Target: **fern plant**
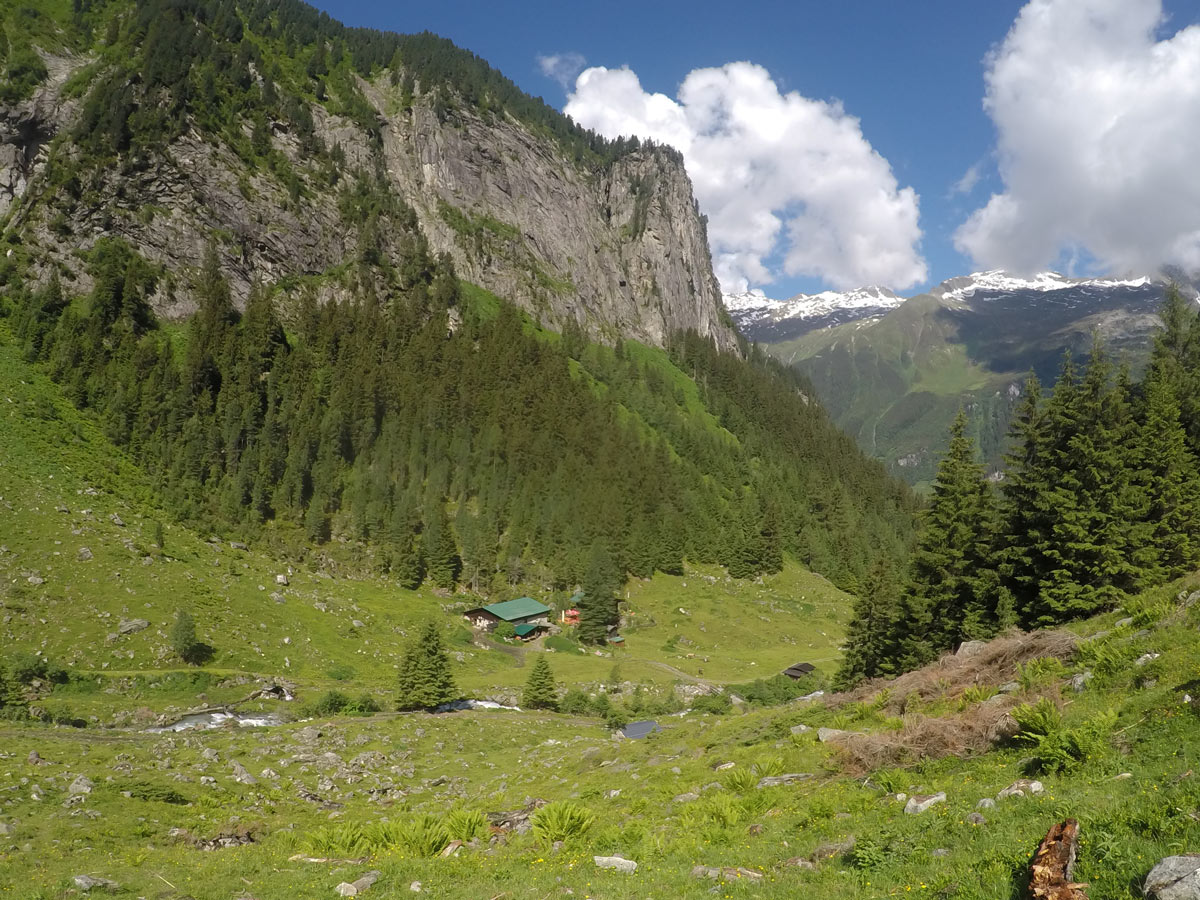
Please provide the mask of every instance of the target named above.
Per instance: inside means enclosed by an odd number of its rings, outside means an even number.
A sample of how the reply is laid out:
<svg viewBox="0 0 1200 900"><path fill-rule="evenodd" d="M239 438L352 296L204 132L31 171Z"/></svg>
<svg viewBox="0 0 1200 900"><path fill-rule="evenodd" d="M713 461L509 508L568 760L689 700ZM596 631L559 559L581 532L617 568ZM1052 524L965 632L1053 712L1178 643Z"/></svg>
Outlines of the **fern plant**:
<svg viewBox="0 0 1200 900"><path fill-rule="evenodd" d="M535 812L531 820L531 824L534 835L548 845L561 841L565 842L581 836L591 828L595 820L594 814L584 807L571 801L560 801L548 804Z"/></svg>

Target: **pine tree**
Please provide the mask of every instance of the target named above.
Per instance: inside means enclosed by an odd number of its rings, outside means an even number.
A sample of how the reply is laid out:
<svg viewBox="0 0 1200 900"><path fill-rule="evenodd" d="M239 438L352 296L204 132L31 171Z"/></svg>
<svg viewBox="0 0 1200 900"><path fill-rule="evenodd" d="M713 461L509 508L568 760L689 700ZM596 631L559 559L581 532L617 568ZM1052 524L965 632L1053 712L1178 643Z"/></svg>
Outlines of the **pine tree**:
<svg viewBox="0 0 1200 900"><path fill-rule="evenodd" d="M186 663L197 664L202 660L204 646L197 636L194 620L191 614L183 609L177 612L175 621L170 631L171 646L175 654Z"/></svg>
<svg viewBox="0 0 1200 900"><path fill-rule="evenodd" d="M993 518L991 489L975 459L974 441L966 435L967 418L961 408L952 426L949 450L939 465L933 489L933 496L910 565L910 570L896 623L897 644L904 669L924 664L962 640L969 613L982 605L977 593L978 579L990 564Z"/></svg>
<svg viewBox="0 0 1200 900"><path fill-rule="evenodd" d="M25 703L20 686L11 666L0 660L0 715L11 717L20 716L25 707Z"/></svg>
<svg viewBox="0 0 1200 900"><path fill-rule="evenodd" d="M1145 521L1148 527L1146 539L1153 551L1158 579L1173 579L1195 568L1200 561L1200 476L1195 458L1188 448L1173 387L1161 365L1154 365L1148 374L1145 384L1144 410L1135 444L1137 471L1143 481L1146 500Z"/></svg>
<svg viewBox="0 0 1200 900"><path fill-rule="evenodd" d="M543 709L555 711L558 707L557 687L548 661L545 654L539 654L527 680L522 697L522 705L527 708L534 709Z"/></svg>
<svg viewBox="0 0 1200 900"><path fill-rule="evenodd" d="M423 533L424 557L427 573L437 588L452 589L457 581L461 568L461 563L451 525L445 513L443 505L439 502L436 508L430 516Z"/></svg>
<svg viewBox="0 0 1200 900"><path fill-rule="evenodd" d="M459 695L450 670L449 657L442 644L440 633L436 623L428 622L410 643L401 662L398 689L398 710L432 709L440 705L457 699Z"/></svg>
<svg viewBox="0 0 1200 900"><path fill-rule="evenodd" d="M582 586L583 590L579 603L580 618L578 630L579 639L585 643L600 644L606 640L609 627L619 622L616 593L620 587L622 580L619 570L609 551L600 541L593 545Z"/></svg>
<svg viewBox="0 0 1200 900"><path fill-rule="evenodd" d="M864 588L854 600L851 620L847 632L847 649L834 683L838 689L846 689L865 679L893 672L895 664L893 643L898 589L890 561L881 555L868 575Z"/></svg>

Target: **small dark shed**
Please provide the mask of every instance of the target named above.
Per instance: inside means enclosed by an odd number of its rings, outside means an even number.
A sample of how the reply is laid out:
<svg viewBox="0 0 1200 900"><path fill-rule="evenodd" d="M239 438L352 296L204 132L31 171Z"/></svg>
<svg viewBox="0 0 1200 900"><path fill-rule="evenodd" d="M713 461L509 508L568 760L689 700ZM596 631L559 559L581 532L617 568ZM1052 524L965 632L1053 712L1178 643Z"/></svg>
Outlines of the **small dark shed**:
<svg viewBox="0 0 1200 900"><path fill-rule="evenodd" d="M802 662L793 665L784 670L783 674L789 677L797 680L812 674L815 670L815 666L806 662Z"/></svg>
<svg viewBox="0 0 1200 900"><path fill-rule="evenodd" d="M645 720L631 723L618 731L622 737L630 739L641 739L646 737L650 734L662 730L662 729L655 720Z"/></svg>

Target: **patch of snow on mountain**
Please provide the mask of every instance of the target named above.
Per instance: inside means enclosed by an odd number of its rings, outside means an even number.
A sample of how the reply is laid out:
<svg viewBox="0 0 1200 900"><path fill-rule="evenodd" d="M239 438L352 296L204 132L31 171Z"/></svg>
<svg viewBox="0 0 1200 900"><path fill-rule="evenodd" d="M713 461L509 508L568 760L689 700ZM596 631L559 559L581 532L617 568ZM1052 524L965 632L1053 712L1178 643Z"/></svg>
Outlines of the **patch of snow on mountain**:
<svg viewBox="0 0 1200 900"><path fill-rule="evenodd" d="M881 310L890 309L900 305L904 299L888 289L876 286L870 286L846 292L826 291L812 295L800 294L783 301L770 299L759 289L723 295L726 308L740 320L755 320L769 317L776 322L786 319L806 319L826 316L844 310Z"/></svg>
<svg viewBox="0 0 1200 900"><path fill-rule="evenodd" d="M1032 291L1043 292L1082 287L1113 288L1120 287L1141 287L1150 283L1151 279L1147 277L1128 279L1109 278L1079 279L1068 278L1053 272L1042 272L1028 278L1015 276L1001 270L992 270L949 279L930 291L932 295L953 300L965 300L978 292L1001 292Z"/></svg>

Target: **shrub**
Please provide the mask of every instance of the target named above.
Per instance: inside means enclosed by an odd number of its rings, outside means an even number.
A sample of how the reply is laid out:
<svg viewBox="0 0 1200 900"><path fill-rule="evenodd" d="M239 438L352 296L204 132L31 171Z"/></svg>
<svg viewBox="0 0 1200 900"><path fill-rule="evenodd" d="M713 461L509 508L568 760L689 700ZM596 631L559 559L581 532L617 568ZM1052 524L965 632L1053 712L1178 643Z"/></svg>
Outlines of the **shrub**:
<svg viewBox="0 0 1200 900"><path fill-rule="evenodd" d="M1045 737L1058 731L1062 726L1062 713L1050 699L1043 697L1038 700L1036 704L1021 704L1011 710L1011 715L1018 725L1018 731L1015 739L1018 743L1035 744Z"/></svg>
<svg viewBox="0 0 1200 900"><path fill-rule="evenodd" d="M698 712L715 715L728 714L732 709L732 702L730 696L726 692L704 695L694 698L691 709Z"/></svg>
<svg viewBox="0 0 1200 900"><path fill-rule="evenodd" d="M189 664L199 664L205 659L207 647L197 636L194 620L189 612L181 610L176 612L176 619L171 629L170 634L171 645L174 652L180 659Z"/></svg>
<svg viewBox="0 0 1200 900"><path fill-rule="evenodd" d="M743 793L754 788L760 778L751 768L734 768L727 773L724 780L724 784L727 789L736 793Z"/></svg>
<svg viewBox="0 0 1200 900"><path fill-rule="evenodd" d="M571 801L558 801L546 805L535 812L531 820L531 824L534 835L548 845L561 841L565 842L581 836L589 830L594 823L595 817L589 810Z"/></svg>
<svg viewBox="0 0 1200 900"><path fill-rule="evenodd" d="M516 636L515 627L511 622L503 621L496 625L492 632L493 637L500 640L510 640Z"/></svg>
<svg viewBox="0 0 1200 900"><path fill-rule="evenodd" d="M570 688L559 703L560 712L573 715L586 715L591 711L592 705L590 700L586 694L577 688Z"/></svg>
<svg viewBox="0 0 1200 900"><path fill-rule="evenodd" d="M349 697L336 690L330 690L323 695L304 711L310 716L323 716L336 715L342 712L350 702Z"/></svg>

